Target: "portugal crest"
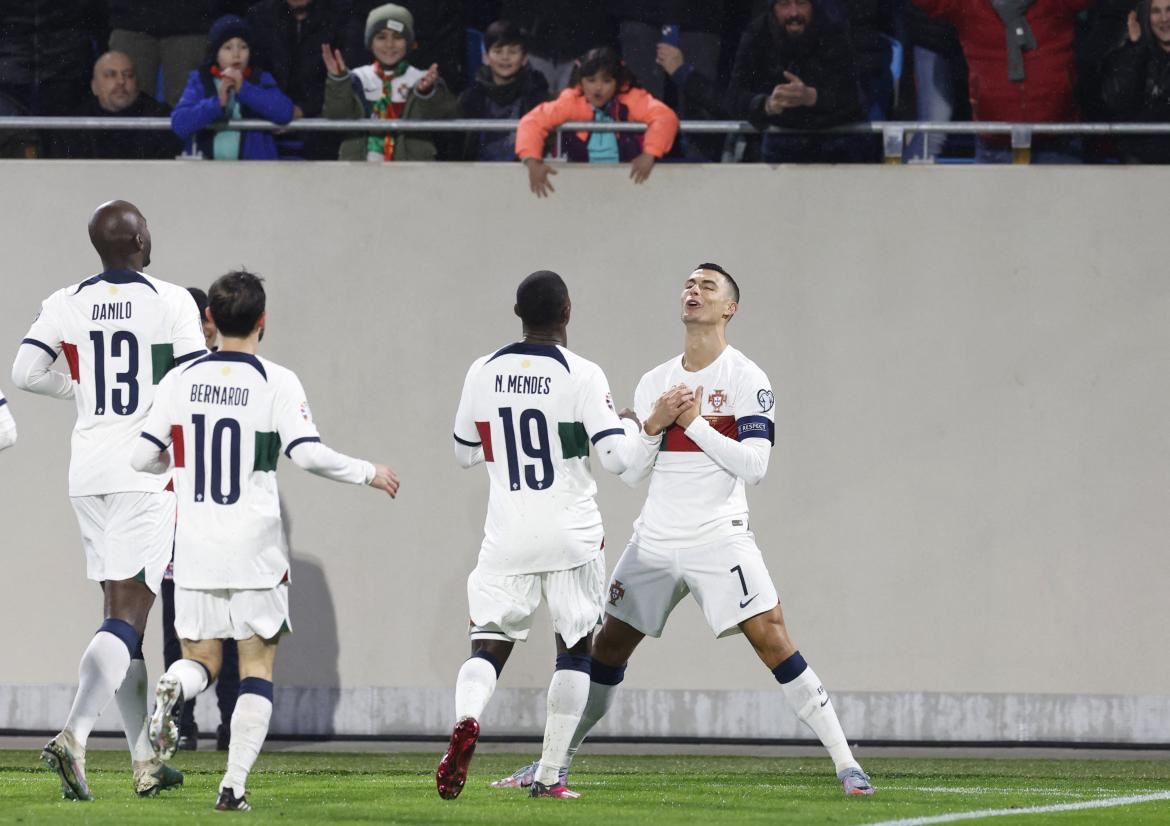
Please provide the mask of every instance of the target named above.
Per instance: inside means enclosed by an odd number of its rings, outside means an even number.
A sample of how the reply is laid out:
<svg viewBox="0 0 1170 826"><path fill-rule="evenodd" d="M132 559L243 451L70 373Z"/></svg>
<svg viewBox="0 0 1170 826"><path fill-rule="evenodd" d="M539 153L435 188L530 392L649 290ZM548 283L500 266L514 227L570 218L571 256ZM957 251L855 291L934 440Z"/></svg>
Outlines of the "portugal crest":
<svg viewBox="0 0 1170 826"><path fill-rule="evenodd" d="M615 605L625 596L625 589L622 583L617 580L613 580L610 587L609 602L611 605Z"/></svg>
<svg viewBox="0 0 1170 826"><path fill-rule="evenodd" d="M716 389L708 396L708 402L712 409L713 413L720 414L722 406L727 402L727 396L725 391Z"/></svg>

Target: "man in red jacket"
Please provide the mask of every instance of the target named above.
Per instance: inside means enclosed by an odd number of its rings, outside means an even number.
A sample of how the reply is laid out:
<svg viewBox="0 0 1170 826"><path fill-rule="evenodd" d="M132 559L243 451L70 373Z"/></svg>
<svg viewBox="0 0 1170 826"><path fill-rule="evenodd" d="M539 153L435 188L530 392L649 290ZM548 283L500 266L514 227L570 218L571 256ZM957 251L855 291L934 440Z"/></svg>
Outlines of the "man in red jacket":
<svg viewBox="0 0 1170 826"><path fill-rule="evenodd" d="M1075 99L1076 74L1074 34L1075 16L1093 4L1094 0L912 0L926 12L954 23L969 67L971 103L975 120L1032 123L1077 121L1078 117ZM1066 163L1080 162L1080 141L1057 138L1034 139L1032 157L1035 162ZM979 136L976 155L980 162L1005 162L1011 158L1007 137Z"/></svg>

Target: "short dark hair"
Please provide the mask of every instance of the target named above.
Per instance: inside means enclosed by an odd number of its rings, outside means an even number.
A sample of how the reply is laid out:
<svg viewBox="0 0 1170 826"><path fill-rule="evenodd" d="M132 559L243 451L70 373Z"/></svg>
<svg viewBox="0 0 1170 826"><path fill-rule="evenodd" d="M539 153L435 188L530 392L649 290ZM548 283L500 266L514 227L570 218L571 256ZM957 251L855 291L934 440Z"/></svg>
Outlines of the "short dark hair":
<svg viewBox="0 0 1170 826"><path fill-rule="evenodd" d="M249 336L255 328L258 320L265 310L266 296L261 277L245 270L236 270L219 277L210 287L208 301L212 317L221 333L226 336L242 338Z"/></svg>
<svg viewBox="0 0 1170 826"><path fill-rule="evenodd" d="M603 46L589 50L577 60L571 74L569 86L577 86L583 77L590 77L604 71L616 80L618 94L638 85L637 80L633 73L612 47Z"/></svg>
<svg viewBox="0 0 1170 826"><path fill-rule="evenodd" d="M736 281L724 268L717 264L709 262L705 262L695 267L693 271L704 270L716 271L725 277L731 288L733 296L733 300L738 303L740 299L740 291Z"/></svg>
<svg viewBox="0 0 1170 826"><path fill-rule="evenodd" d="M200 322L203 323L205 320L205 311L208 305L208 298L206 293L201 288L195 287L188 287L187 290L194 300L197 307Z"/></svg>
<svg viewBox="0 0 1170 826"><path fill-rule="evenodd" d="M557 325L561 320L564 308L569 299L567 287L562 278L555 272L543 270L533 272L522 281L516 291L516 312L527 328L542 328Z"/></svg>
<svg viewBox="0 0 1170 826"><path fill-rule="evenodd" d="M517 45L526 50L528 45L526 32L510 20L498 20L488 25L484 32L484 49L488 50L497 45Z"/></svg>

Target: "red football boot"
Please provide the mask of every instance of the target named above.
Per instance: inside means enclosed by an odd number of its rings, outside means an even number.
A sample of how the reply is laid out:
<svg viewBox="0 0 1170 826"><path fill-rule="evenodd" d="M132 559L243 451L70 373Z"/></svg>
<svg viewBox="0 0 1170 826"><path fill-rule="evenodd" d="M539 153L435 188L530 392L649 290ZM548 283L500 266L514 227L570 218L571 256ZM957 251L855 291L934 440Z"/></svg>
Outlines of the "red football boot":
<svg viewBox="0 0 1170 826"><path fill-rule="evenodd" d="M470 764L480 732L479 724L474 718L467 718L457 723L453 730L448 748L436 771L436 783L439 796L444 799L455 799L463 789Z"/></svg>

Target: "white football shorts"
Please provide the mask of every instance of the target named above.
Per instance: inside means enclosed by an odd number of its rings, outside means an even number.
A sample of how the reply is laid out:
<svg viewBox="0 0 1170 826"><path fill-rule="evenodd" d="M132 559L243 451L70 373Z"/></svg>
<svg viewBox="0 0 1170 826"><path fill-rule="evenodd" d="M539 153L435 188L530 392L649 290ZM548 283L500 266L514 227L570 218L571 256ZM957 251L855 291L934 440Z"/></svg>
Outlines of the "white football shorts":
<svg viewBox="0 0 1170 826"><path fill-rule="evenodd" d="M244 589L194 590L175 585L175 632L179 638L195 641L218 639L244 640L254 636L267 640L292 631L289 613L289 586L286 581L273 588L263 589Z"/></svg>
<svg viewBox="0 0 1170 826"><path fill-rule="evenodd" d="M593 630L603 617L605 577L604 555L600 551L591 561L571 569L530 574L502 575L473 570L467 580L471 639L496 639L508 641L526 641L531 627L533 615L543 599L547 603L555 631L570 648Z"/></svg>
<svg viewBox="0 0 1170 826"><path fill-rule="evenodd" d="M632 538L614 569L607 597L606 612L651 637L659 637L673 608L689 593L693 594L713 632L719 637L740 633L738 624L751 617L770 610L778 604L777 591L751 532L731 536L719 542L682 550L652 548Z"/></svg>
<svg viewBox="0 0 1170 826"><path fill-rule="evenodd" d="M158 594L164 572L172 555L175 532L176 504L175 493L167 491L158 493L140 492L123 492L70 498L78 521L87 564L87 578L98 582L126 580L141 578L153 593Z"/></svg>

